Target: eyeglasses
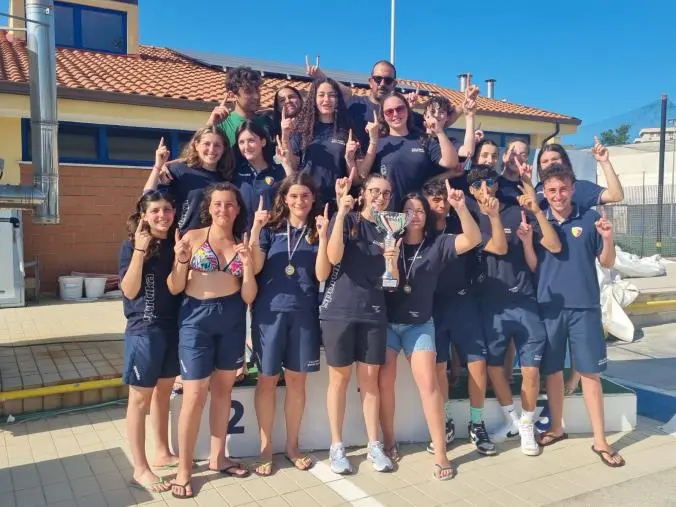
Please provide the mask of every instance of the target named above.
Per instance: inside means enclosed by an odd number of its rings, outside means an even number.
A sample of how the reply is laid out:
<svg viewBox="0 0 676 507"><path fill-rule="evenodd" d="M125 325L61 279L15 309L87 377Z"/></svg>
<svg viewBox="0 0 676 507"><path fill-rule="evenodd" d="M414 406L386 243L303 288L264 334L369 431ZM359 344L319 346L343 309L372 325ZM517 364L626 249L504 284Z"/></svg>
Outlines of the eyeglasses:
<svg viewBox="0 0 676 507"><path fill-rule="evenodd" d="M386 86L390 86L394 83L395 79L395 78L391 77L379 76L371 76L375 83L380 86L383 82Z"/></svg>
<svg viewBox="0 0 676 507"><path fill-rule="evenodd" d="M403 116L403 115L406 111L406 106L402 105L400 105L393 108L383 110L383 113L386 118L390 119L394 117L395 113L399 116Z"/></svg>
<svg viewBox="0 0 676 507"><path fill-rule="evenodd" d="M366 190L368 190L372 197L377 198L381 195L384 199L388 199L391 197L392 193L390 190L386 190L382 191L378 188L370 188Z"/></svg>
<svg viewBox="0 0 676 507"><path fill-rule="evenodd" d="M488 178L480 180L479 180L472 182L470 186L473 188L478 190L482 187L482 183L485 182L488 187L493 186L496 182L497 181L493 178Z"/></svg>

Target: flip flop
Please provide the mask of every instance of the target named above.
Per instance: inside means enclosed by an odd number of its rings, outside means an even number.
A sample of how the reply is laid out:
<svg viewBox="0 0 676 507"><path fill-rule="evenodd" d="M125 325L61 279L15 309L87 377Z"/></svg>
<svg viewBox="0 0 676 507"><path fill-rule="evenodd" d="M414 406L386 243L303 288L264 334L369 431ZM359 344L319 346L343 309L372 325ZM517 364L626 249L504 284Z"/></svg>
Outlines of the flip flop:
<svg viewBox="0 0 676 507"><path fill-rule="evenodd" d="M254 470L257 476L266 477L272 476L275 470L274 465L272 461L261 461L255 463L255 467ZM258 471L262 469L268 472L262 471Z"/></svg>
<svg viewBox="0 0 676 507"><path fill-rule="evenodd" d="M538 444L541 447L546 447L552 445L568 438L568 434L565 432L558 436L548 431L541 433L541 438L539 439ZM542 440L548 437L550 440L544 443L543 444Z"/></svg>
<svg viewBox="0 0 676 507"><path fill-rule="evenodd" d="M157 467L153 466L152 468L159 470L173 470L179 467L179 463L178 459L176 462L169 463L161 466L157 466ZM193 462L192 467L193 469L197 468L198 464L197 462Z"/></svg>
<svg viewBox="0 0 676 507"><path fill-rule="evenodd" d="M158 481L151 482L145 483L140 483L132 478L129 482L129 486L152 493L160 493L168 491L171 489L170 483L165 482L161 476ZM165 489L159 489L153 487L158 486L163 485L170 486Z"/></svg>
<svg viewBox="0 0 676 507"><path fill-rule="evenodd" d="M307 455L301 455L300 457L293 459L287 454L285 454L285 459L291 463L295 468L301 471L307 471L311 469L315 464L311 457Z"/></svg>
<svg viewBox="0 0 676 507"><path fill-rule="evenodd" d="M171 486L171 492L172 496L178 499L186 499L194 497L194 492L191 491L190 495L187 494L187 487L190 486L192 491L192 487L190 485L190 481L189 481L182 485L174 482L169 483ZM174 486L175 487L181 488L183 492L182 494L176 494L173 490Z"/></svg>
<svg viewBox="0 0 676 507"><path fill-rule="evenodd" d="M621 467L625 465L625 461L623 457L622 457L616 452L611 452L603 450L599 450L595 449L594 445L591 445L591 450L600 457L601 461L607 466L612 468L616 468ZM620 456L621 460L620 462L614 462L606 460L605 456L612 458L618 456Z"/></svg>
<svg viewBox="0 0 676 507"><path fill-rule="evenodd" d="M215 472L235 478L245 478L249 476L250 472L246 466L239 463L232 463L231 465L222 469L218 470L209 468L210 471ZM234 469L241 470L245 471L245 474L239 474L232 471Z"/></svg>
<svg viewBox="0 0 676 507"><path fill-rule="evenodd" d="M444 467L436 463L434 466L433 476L436 480L443 481L450 480L454 478L456 474L455 470L452 464L447 467ZM441 474L446 471L451 471L451 473L446 475Z"/></svg>

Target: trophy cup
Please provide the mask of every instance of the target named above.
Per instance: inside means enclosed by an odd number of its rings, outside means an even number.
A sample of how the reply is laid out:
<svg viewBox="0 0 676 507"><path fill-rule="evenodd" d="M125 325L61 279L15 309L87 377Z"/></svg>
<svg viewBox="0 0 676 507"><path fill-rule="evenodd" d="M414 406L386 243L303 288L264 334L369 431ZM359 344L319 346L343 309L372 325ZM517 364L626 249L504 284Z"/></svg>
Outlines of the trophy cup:
<svg viewBox="0 0 676 507"><path fill-rule="evenodd" d="M372 208L372 214L378 227L384 230L386 234L384 241L384 248L391 248L395 246L395 235L404 229L410 222L412 218L412 213L403 213L384 211L378 211ZM391 272L392 267L387 260L385 272L382 277L382 285L383 289L393 289L397 287L398 282L393 276Z"/></svg>

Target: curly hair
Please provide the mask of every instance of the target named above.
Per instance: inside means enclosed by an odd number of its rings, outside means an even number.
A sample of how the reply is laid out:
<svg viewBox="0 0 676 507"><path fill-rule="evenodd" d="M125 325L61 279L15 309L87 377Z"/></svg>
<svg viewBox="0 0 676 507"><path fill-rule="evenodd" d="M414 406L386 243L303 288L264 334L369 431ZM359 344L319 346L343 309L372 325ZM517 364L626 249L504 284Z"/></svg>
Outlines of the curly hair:
<svg viewBox="0 0 676 507"><path fill-rule="evenodd" d="M197 130L190 141L185 147L178 161L184 163L192 168L198 168L202 166L202 162L196 148L204 135L211 134L218 136L222 140L224 150L222 155L217 164L216 168L226 182L232 180L235 167L235 159L233 149L225 136L221 130L214 126L206 126Z"/></svg>
<svg viewBox="0 0 676 507"><path fill-rule="evenodd" d="M494 179L496 182L498 178L498 174L496 170L488 165L479 164L477 165L473 165L467 176L467 182L469 186L470 186L475 182L487 179Z"/></svg>
<svg viewBox="0 0 676 507"><path fill-rule="evenodd" d="M287 221L289 214L289 209L285 201L286 196L293 185L299 185L308 188L314 197L314 203L308 215L306 223L308 228L308 243L313 244L318 240L318 233L316 227L315 217L321 213L318 198L318 193L316 185L313 178L310 174L302 172L297 172L287 177L282 181L272 207L271 216L267 226L274 231L281 231Z"/></svg>
<svg viewBox="0 0 676 507"><path fill-rule="evenodd" d="M437 176L432 178L431 178L424 183L422 187L422 193L424 197L441 197L445 199L447 198L447 191L445 182L447 177L443 176Z"/></svg>
<svg viewBox="0 0 676 507"><path fill-rule="evenodd" d="M295 93L300 101L301 109L303 104L303 99L300 91L296 88L290 85L284 85L276 91L273 101L273 112L272 117L273 131L274 129L273 136L281 135L281 108L279 102L279 95L281 91L286 89L291 90ZM297 112L300 114L300 111Z"/></svg>
<svg viewBox="0 0 676 507"><path fill-rule="evenodd" d="M126 226L127 236L132 245L135 246L135 236L142 214L146 213L150 204L163 201L168 203L175 211L175 203L172 197L167 193L156 190L152 190L144 194L138 201L134 212L127 217ZM144 255L144 261L156 256L159 254L161 240L153 236ZM168 238L173 237L176 224L174 222L168 232ZM142 226L146 232L150 232L150 226L146 223Z"/></svg>
<svg viewBox="0 0 676 507"><path fill-rule="evenodd" d="M260 87L262 83L262 78L260 73L249 67L237 67L227 70L225 78L225 86L227 91L237 94L241 88L247 89Z"/></svg>
<svg viewBox="0 0 676 507"><path fill-rule="evenodd" d="M241 239L246 231L247 219L247 210L241 194L238 188L229 181L211 184L205 189L204 196L200 206L200 219L202 227L211 226L213 221L209 209L211 204L213 193L219 191L226 191L231 192L235 195L237 203L240 209L238 214L234 222L232 232L234 237Z"/></svg>
<svg viewBox="0 0 676 507"><path fill-rule="evenodd" d="M409 132L410 133L418 130L415 125L415 120L413 116L413 112L405 96L398 92L394 91L386 95L380 102L381 106L378 111L377 116L379 123L381 137L390 135L390 131L389 126L385 120L384 113L384 104L386 100L393 97L397 98L405 105L407 112L406 126Z"/></svg>
<svg viewBox="0 0 676 507"><path fill-rule="evenodd" d="M334 119L333 124L334 136L346 142L351 125L351 121L343 95L337 82L330 78L317 79L313 82L306 101L304 102L301 110L297 117L295 131L301 138L300 150L305 151L308 145L313 141L315 126L318 120L317 105L317 93L320 85L327 83L331 86L336 94L336 108L334 112Z"/></svg>

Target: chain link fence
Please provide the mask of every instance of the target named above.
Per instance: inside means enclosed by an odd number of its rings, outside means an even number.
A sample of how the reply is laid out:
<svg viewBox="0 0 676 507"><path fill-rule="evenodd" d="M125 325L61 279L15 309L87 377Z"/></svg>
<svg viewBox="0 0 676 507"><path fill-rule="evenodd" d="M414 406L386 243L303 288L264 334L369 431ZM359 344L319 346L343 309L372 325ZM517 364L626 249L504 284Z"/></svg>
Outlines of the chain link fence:
<svg viewBox="0 0 676 507"><path fill-rule="evenodd" d="M663 203L661 207L661 213L658 205L659 185L642 185L635 186L623 187L625 197L622 202L605 207L608 218L612 221L615 234L615 243L624 250L642 257L654 255L658 253L665 257L676 257L676 201L673 185L663 186ZM661 252L657 245L661 229Z"/></svg>

